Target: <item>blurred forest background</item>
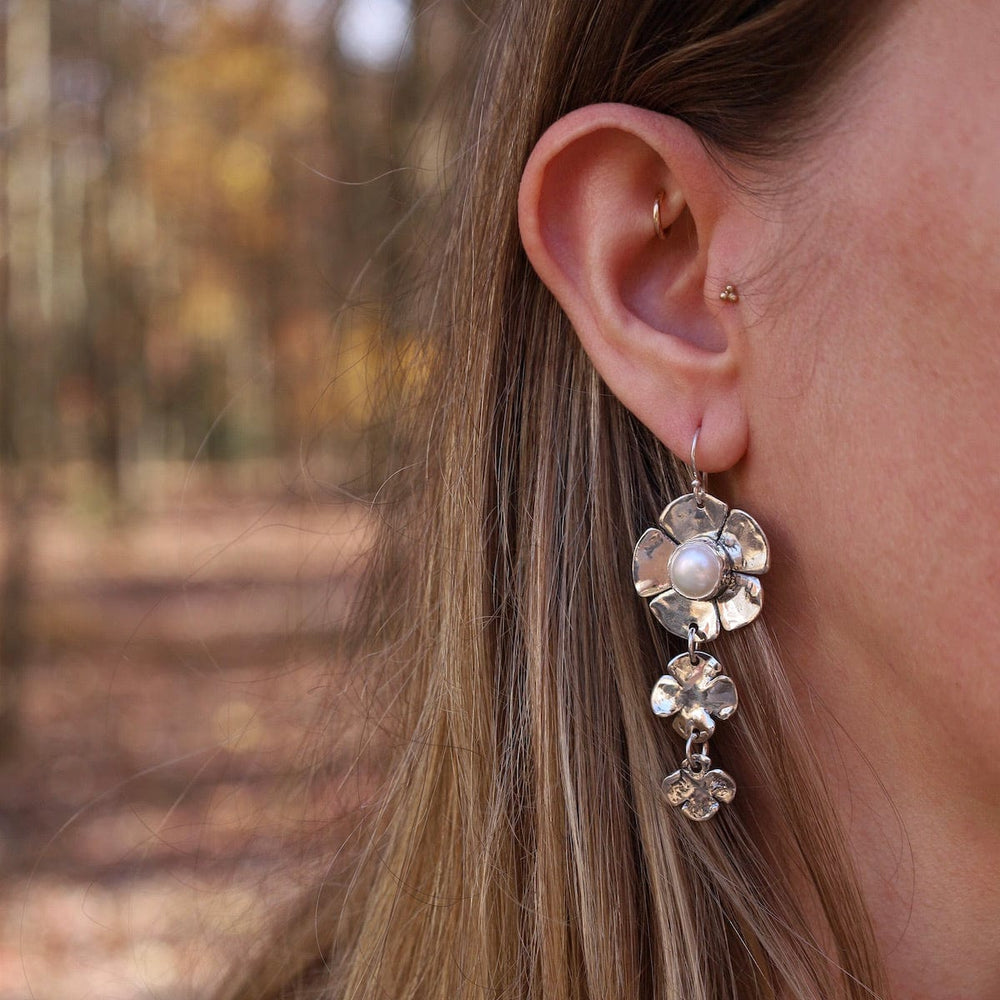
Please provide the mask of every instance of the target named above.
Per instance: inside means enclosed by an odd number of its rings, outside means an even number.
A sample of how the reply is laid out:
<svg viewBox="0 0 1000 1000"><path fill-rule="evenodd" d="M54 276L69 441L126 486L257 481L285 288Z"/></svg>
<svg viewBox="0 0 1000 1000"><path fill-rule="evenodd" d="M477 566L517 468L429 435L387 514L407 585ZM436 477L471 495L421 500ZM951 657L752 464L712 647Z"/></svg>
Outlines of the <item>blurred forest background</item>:
<svg viewBox="0 0 1000 1000"><path fill-rule="evenodd" d="M417 334L404 302L446 178L448 117L464 102L458 80L488 3L460 0L8 0L0 3L0 808L0 1000L203 996L229 952L290 884L274 864L319 824L345 823L365 792L365 775L352 766L363 726L353 679L332 659L336 636L362 567L369 533L370 449L380 447L373 420L405 396ZM319 704L337 706L327 779L306 787L297 752Z"/></svg>

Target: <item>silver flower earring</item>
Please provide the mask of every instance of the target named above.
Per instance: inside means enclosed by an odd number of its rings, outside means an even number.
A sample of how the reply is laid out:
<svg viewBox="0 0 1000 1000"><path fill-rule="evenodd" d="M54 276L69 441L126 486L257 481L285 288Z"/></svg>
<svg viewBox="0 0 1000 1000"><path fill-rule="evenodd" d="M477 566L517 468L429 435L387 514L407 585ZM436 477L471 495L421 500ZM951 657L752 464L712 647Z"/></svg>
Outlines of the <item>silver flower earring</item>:
<svg viewBox="0 0 1000 1000"><path fill-rule="evenodd" d="M700 648L718 637L721 629L734 630L754 621L762 608L762 588L758 577L769 569L769 547L762 529L750 515L708 494L695 458L700 426L691 446L692 492L672 501L659 516L659 526L646 530L636 545L633 558L633 576L636 589L642 597L652 597L650 607L660 624L673 634L687 639L687 651L673 658L654 687L650 701L657 716L674 717L674 728L687 744L680 768L662 780L666 799L692 820L706 820L715 815L722 803L731 803L737 790L734 779L724 771L712 768L708 745L718 722L732 717L739 703L734 681L723 673L720 662Z"/></svg>

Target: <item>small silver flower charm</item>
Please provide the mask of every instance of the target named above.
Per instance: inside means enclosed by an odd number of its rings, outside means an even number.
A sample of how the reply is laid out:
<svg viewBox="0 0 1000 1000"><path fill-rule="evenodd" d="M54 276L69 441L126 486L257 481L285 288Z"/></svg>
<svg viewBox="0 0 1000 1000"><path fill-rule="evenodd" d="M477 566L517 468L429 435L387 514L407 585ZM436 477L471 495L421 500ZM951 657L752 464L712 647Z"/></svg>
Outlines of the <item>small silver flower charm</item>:
<svg viewBox="0 0 1000 1000"><path fill-rule="evenodd" d="M701 641L713 641L722 629L734 630L754 621L762 608L762 588L758 577L769 568L769 545L761 528L751 516L742 510L730 510L724 502L706 493L690 493L674 500L659 516L659 528L648 528L636 544L633 559L633 580L639 595L654 598L649 604L660 623L673 634L686 637L690 623L695 622Z"/></svg>
<svg viewBox="0 0 1000 1000"><path fill-rule="evenodd" d="M706 754L693 754L682 763L681 768L663 779L662 788L670 804L680 808L687 818L697 821L707 820L717 813L721 803L731 803L736 795L736 784L732 777L720 769L709 769L711 762Z"/></svg>
<svg viewBox="0 0 1000 1000"><path fill-rule="evenodd" d="M651 698L652 711L659 716L675 716L673 724L677 733L686 739L698 732L708 739L715 733L715 719L723 721L731 717L737 709L738 699L735 685L731 678L722 674L719 662L704 652L682 653L667 665L668 673L661 677L654 687Z"/></svg>

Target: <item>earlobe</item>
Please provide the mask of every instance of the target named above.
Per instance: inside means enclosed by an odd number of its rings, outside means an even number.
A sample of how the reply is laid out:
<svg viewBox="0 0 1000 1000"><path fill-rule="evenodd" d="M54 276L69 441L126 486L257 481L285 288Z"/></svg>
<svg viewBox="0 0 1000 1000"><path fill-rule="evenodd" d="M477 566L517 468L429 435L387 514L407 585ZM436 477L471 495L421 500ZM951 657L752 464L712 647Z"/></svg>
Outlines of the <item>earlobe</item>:
<svg viewBox="0 0 1000 1000"><path fill-rule="evenodd" d="M707 472L721 471L737 463L745 450L747 434L739 383L740 305L719 295L737 272L736 199L730 189L731 183L690 128L675 119L626 105L591 105L561 118L540 138L524 171L519 198L519 220L524 247L537 273L563 307L594 364L611 390L676 454L684 457L696 428L702 427L698 456ZM652 211L658 199L660 237Z"/></svg>

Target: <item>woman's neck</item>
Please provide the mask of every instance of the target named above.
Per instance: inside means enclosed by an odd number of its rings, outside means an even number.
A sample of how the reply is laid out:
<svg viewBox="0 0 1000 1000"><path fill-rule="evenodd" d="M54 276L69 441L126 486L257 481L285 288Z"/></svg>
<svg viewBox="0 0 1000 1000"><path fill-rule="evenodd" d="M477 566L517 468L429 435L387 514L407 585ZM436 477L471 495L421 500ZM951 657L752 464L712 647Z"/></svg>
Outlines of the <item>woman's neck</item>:
<svg viewBox="0 0 1000 1000"><path fill-rule="evenodd" d="M992 1000L1000 996L1000 797L989 765L979 765L964 745L958 720L952 736L924 694L907 701L905 685L894 686L893 669L881 658L868 661L850 642L814 626L812 636L791 628L779 641L813 733L832 797L843 822L895 1000Z"/></svg>

